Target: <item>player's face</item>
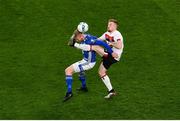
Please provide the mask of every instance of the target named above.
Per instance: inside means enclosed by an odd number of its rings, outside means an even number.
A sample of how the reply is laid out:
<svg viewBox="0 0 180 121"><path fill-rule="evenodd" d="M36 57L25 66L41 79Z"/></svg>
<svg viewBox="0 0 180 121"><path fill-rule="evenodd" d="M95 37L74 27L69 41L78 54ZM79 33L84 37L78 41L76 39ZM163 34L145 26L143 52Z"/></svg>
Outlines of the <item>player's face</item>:
<svg viewBox="0 0 180 121"><path fill-rule="evenodd" d="M108 24L107 31L111 32L117 29L117 25L113 22L108 22Z"/></svg>
<svg viewBox="0 0 180 121"><path fill-rule="evenodd" d="M84 39L84 35L82 34L78 34L75 39L76 39L77 42L82 42Z"/></svg>

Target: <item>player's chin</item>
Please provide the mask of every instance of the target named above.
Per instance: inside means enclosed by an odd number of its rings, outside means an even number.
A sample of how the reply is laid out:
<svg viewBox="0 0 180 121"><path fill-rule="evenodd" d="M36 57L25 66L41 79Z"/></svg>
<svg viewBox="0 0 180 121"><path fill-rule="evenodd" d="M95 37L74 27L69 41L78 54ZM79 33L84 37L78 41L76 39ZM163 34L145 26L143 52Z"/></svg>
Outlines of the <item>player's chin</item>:
<svg viewBox="0 0 180 121"><path fill-rule="evenodd" d="M108 32L113 32L109 29L107 29Z"/></svg>

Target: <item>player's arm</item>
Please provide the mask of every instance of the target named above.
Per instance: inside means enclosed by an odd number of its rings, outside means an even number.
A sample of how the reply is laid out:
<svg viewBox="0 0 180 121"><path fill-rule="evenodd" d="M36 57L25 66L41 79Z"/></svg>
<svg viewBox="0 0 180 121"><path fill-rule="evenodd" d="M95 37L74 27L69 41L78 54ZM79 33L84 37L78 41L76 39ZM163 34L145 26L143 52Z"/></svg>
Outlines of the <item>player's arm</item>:
<svg viewBox="0 0 180 121"><path fill-rule="evenodd" d="M113 51L109 45L107 43L100 40L95 40L94 42L87 44L81 44L76 42L74 45L74 47L75 47L82 50L87 51L92 51L92 50L96 51L97 47L97 46L101 46L105 48L107 51L108 52L111 54L113 53Z"/></svg>
<svg viewBox="0 0 180 121"><path fill-rule="evenodd" d="M91 51L91 49L92 49L90 45L86 44L81 44L76 42L74 45L74 47L77 47L75 48L80 49L84 51Z"/></svg>
<svg viewBox="0 0 180 121"><path fill-rule="evenodd" d="M74 46L75 47L84 51L92 51L92 50L97 52L101 57L107 54L105 53L103 48L99 46L95 45L91 45L85 44L75 43Z"/></svg>
<svg viewBox="0 0 180 121"><path fill-rule="evenodd" d="M74 32L75 34L75 30L72 35L68 41L68 45L72 47L74 46L75 42L76 42L74 38L75 36Z"/></svg>
<svg viewBox="0 0 180 121"><path fill-rule="evenodd" d="M75 43L74 46L75 47L84 51L95 51L97 53L102 57L102 56L106 57L108 55L105 51L104 53L104 48L100 47L102 46L97 45L93 45L83 44ZM116 58L119 56L117 54L113 52L112 55L115 59Z"/></svg>
<svg viewBox="0 0 180 121"><path fill-rule="evenodd" d="M100 46L102 46L107 49L108 52L115 58L119 57L118 56L117 54L113 52L110 46L105 42L98 40L96 40L93 44L89 45L87 44L83 44L75 43L74 46L75 47L82 50L87 51L92 51L92 50L97 52L100 56L106 56L107 54L108 53L104 52L104 49Z"/></svg>
<svg viewBox="0 0 180 121"><path fill-rule="evenodd" d="M113 52L113 51L109 45L107 43L100 40L96 40L91 43L87 44L83 44L75 43L74 46L75 47L82 50L87 51L93 51L91 50L97 51L97 46L101 46L105 48L106 49L108 53L112 54Z"/></svg>
<svg viewBox="0 0 180 121"><path fill-rule="evenodd" d="M104 52L104 48L102 48L102 47L97 45L93 45L83 44L75 43L74 46L75 47L84 51L94 51L100 55L102 58L102 56L106 56L108 54Z"/></svg>

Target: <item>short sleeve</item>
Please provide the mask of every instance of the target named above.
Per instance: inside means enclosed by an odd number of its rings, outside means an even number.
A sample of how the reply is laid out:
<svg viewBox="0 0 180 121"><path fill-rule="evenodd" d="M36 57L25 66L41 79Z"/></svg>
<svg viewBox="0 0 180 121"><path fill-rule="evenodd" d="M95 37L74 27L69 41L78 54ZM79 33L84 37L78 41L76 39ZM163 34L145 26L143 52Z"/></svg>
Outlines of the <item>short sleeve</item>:
<svg viewBox="0 0 180 121"><path fill-rule="evenodd" d="M114 40L115 42L120 41L124 41L121 39L123 39L121 34L119 33L118 33L114 35Z"/></svg>

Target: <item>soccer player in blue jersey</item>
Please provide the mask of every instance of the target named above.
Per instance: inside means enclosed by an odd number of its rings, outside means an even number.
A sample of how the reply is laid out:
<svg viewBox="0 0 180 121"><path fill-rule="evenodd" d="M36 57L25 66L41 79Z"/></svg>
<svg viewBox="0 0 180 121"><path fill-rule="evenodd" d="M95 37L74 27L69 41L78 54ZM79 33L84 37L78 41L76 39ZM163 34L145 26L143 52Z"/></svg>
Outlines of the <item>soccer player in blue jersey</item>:
<svg viewBox="0 0 180 121"><path fill-rule="evenodd" d="M93 36L88 34L84 34L76 30L75 31L73 35L70 40L68 45L73 46L75 46L75 42L77 42L81 44L92 45L94 46L90 46L89 50L83 51L83 59L71 65L65 69L66 80L67 88L67 92L65 96L63 101L67 101L69 99L73 96L72 89L72 83L73 79L72 75L75 73L79 73L79 80L80 80L82 84L80 88L77 90L82 91L88 91L87 88L86 84L85 71L90 69L93 68L96 62L96 48L97 46L101 46L105 48L109 54L110 53L113 57L117 57L117 54L113 52L110 46L106 43L97 39L97 38ZM102 54L100 55L105 56L107 55L104 51L103 49L98 49L97 53ZM79 47L76 47L80 49L81 49L80 45Z"/></svg>

